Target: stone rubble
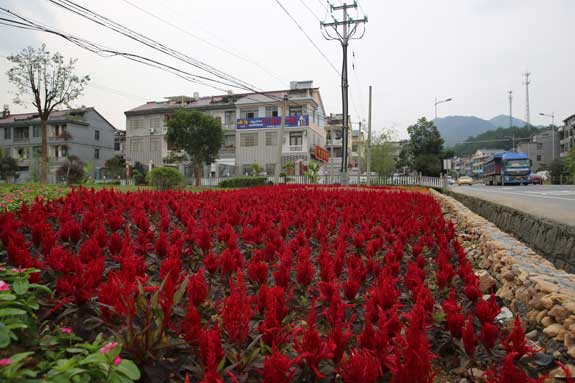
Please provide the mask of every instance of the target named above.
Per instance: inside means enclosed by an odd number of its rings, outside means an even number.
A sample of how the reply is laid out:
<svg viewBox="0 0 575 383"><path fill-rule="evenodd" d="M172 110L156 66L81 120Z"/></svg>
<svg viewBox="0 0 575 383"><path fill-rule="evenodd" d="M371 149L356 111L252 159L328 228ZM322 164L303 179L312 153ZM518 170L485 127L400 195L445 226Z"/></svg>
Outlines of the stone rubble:
<svg viewBox="0 0 575 383"><path fill-rule="evenodd" d="M522 316L533 327L542 326L542 332L552 344L556 342L564 346L564 350L560 350L564 360L575 357L575 275L556 268L553 264L513 237L503 232L492 223L474 213L459 202L452 198L431 190L431 192L441 205L444 211L450 215L457 227L459 238L468 255L481 270L477 272L481 282L481 289L485 293L495 286L497 296L503 299L513 311ZM531 340L538 337L532 331L527 335ZM516 310L521 306L525 310Z"/></svg>

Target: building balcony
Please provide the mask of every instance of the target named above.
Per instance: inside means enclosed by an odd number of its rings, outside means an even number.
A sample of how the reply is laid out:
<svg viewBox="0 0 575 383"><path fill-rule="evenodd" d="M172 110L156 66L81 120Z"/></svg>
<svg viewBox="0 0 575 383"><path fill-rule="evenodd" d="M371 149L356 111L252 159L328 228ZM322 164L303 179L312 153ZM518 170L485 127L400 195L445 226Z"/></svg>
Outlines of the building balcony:
<svg viewBox="0 0 575 383"><path fill-rule="evenodd" d="M30 138L27 136L25 137L14 137L13 140L14 143L26 143L30 142Z"/></svg>
<svg viewBox="0 0 575 383"><path fill-rule="evenodd" d="M288 148L287 152L303 152L303 145L290 145Z"/></svg>

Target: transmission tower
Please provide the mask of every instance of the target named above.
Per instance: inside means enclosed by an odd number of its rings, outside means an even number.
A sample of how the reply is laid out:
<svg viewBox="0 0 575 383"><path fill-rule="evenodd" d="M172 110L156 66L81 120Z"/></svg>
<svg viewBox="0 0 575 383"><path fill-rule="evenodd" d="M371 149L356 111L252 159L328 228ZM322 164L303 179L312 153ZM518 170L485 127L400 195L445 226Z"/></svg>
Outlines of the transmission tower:
<svg viewBox="0 0 575 383"><path fill-rule="evenodd" d="M512 91L508 91L509 107L509 127L511 128L513 125L512 109L513 93Z"/></svg>
<svg viewBox="0 0 575 383"><path fill-rule="evenodd" d="M332 14L333 22L321 22L322 32L327 40L336 40L340 42L343 50L343 55L341 77L342 99L342 127L343 143L341 173L347 173L348 153L348 127L349 123L348 100L348 90L349 86L348 81L347 60L347 51L350 40L361 39L365 32L365 23L368 21L367 16L356 20L349 16L348 9L357 9L357 2L354 0L352 4L344 3L338 6L333 6L330 2L330 12L342 10L343 14L343 21L339 21ZM358 27L363 25L363 30L360 35Z"/></svg>
<svg viewBox="0 0 575 383"><path fill-rule="evenodd" d="M526 88L526 121L528 126L530 126L531 125L530 120L530 110L529 89L530 82L529 78L531 74L531 73L527 71L523 74L525 78L524 84Z"/></svg>

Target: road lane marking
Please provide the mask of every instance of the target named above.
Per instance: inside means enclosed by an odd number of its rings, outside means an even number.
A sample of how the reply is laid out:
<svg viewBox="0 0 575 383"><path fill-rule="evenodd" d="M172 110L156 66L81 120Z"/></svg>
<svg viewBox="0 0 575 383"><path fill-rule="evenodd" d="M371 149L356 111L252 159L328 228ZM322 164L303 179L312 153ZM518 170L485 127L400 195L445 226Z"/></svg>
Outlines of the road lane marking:
<svg viewBox="0 0 575 383"><path fill-rule="evenodd" d="M545 199L554 199L567 201L571 201L571 202L575 201L575 199L571 198L567 198L552 196L547 196L531 194L523 193L511 192L496 190L489 190L487 193L491 192L494 193L510 194L528 197L542 198ZM479 194L480 196L481 192L480 191L475 195Z"/></svg>

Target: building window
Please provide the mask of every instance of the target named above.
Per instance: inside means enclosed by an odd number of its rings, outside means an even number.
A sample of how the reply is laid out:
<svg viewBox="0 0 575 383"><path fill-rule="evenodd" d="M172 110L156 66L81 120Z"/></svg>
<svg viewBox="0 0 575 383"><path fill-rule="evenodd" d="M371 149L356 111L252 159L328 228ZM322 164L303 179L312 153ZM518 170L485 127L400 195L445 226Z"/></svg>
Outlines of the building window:
<svg viewBox="0 0 575 383"><path fill-rule="evenodd" d="M241 118L244 119L253 118L257 117L258 113L258 110L256 109L244 109L246 110L241 110Z"/></svg>
<svg viewBox="0 0 575 383"><path fill-rule="evenodd" d="M41 137L41 126L33 126L33 138L37 138Z"/></svg>
<svg viewBox="0 0 575 383"><path fill-rule="evenodd" d="M4 130L4 139L6 140L10 140L11 138L11 127L5 127Z"/></svg>
<svg viewBox="0 0 575 383"><path fill-rule="evenodd" d="M235 136L233 135L224 135L223 147L228 149L232 149L235 148Z"/></svg>
<svg viewBox="0 0 575 383"><path fill-rule="evenodd" d="M543 144L541 143L537 143L537 150L542 150L543 148Z"/></svg>
<svg viewBox="0 0 575 383"><path fill-rule="evenodd" d="M266 107L266 117L278 117L278 107L276 106L270 106Z"/></svg>
<svg viewBox="0 0 575 383"><path fill-rule="evenodd" d="M57 125L53 126L53 136L56 137L61 137L65 136L66 132L66 125Z"/></svg>
<svg viewBox="0 0 575 383"><path fill-rule="evenodd" d="M257 146L258 144L258 133L241 133L240 136L240 147L250 147Z"/></svg>
<svg viewBox="0 0 575 383"><path fill-rule="evenodd" d="M273 164L266 164L265 167L266 175L269 176L274 176L275 174L275 169L276 165L275 163Z"/></svg>
<svg viewBox="0 0 575 383"><path fill-rule="evenodd" d="M130 141L130 152L142 152L143 150L143 148L142 143L143 145L142 139L136 139L132 138Z"/></svg>
<svg viewBox="0 0 575 383"><path fill-rule="evenodd" d="M99 140L100 138L100 132L99 130L95 130L95 134L94 136L95 140Z"/></svg>
<svg viewBox="0 0 575 383"><path fill-rule="evenodd" d="M226 111L224 117L225 125L231 125L235 124L236 120L235 111Z"/></svg>
<svg viewBox="0 0 575 383"><path fill-rule="evenodd" d="M265 134L265 138L266 146L275 146L279 143L277 143L278 133L276 132L266 132Z"/></svg>
<svg viewBox="0 0 575 383"><path fill-rule="evenodd" d="M27 147L24 147L20 148L16 148L16 158L19 160L28 160L29 158L29 148Z"/></svg>
<svg viewBox="0 0 575 383"><path fill-rule="evenodd" d="M154 118L150 120L150 133L152 134L157 133L160 131L161 125L161 119L159 118Z"/></svg>
<svg viewBox="0 0 575 383"><path fill-rule="evenodd" d="M154 138L150 138L150 151L153 152L157 152L161 151L161 138L159 137L152 137Z"/></svg>
<svg viewBox="0 0 575 383"><path fill-rule="evenodd" d="M94 157L95 159L99 159L100 157L100 150L96 148L95 150L94 148Z"/></svg>
<svg viewBox="0 0 575 383"><path fill-rule="evenodd" d="M68 156L68 150L67 146L54 146L54 152L55 158L64 158Z"/></svg>
<svg viewBox="0 0 575 383"><path fill-rule="evenodd" d="M139 119L129 120L129 128L135 130L143 128L143 120Z"/></svg>
<svg viewBox="0 0 575 383"><path fill-rule="evenodd" d="M290 146L299 146L303 145L303 137L301 132L293 132L295 133L290 133Z"/></svg>
<svg viewBox="0 0 575 383"><path fill-rule="evenodd" d="M27 141L29 138L29 127L27 126L25 127L18 127L14 128L14 141Z"/></svg>
<svg viewBox="0 0 575 383"><path fill-rule="evenodd" d="M542 156L541 155L537 155L536 159L537 161L541 161Z"/></svg>
<svg viewBox="0 0 575 383"><path fill-rule="evenodd" d="M302 115L303 113L303 108L300 106L292 106L290 107L289 108L289 115Z"/></svg>

